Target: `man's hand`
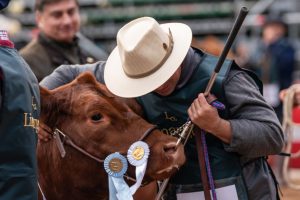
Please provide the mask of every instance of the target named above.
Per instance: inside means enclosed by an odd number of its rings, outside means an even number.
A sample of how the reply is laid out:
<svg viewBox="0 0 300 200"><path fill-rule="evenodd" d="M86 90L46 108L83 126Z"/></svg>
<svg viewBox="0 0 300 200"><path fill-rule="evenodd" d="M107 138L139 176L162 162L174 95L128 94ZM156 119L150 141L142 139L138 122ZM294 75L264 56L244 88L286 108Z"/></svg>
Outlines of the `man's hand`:
<svg viewBox="0 0 300 200"><path fill-rule="evenodd" d="M294 94L294 98L293 103L294 101L294 106L300 106L300 83L295 83L297 84L294 84L288 88L286 89L281 90L279 94L279 97L281 101L285 101L284 100L287 94L290 90L293 90Z"/></svg>
<svg viewBox="0 0 300 200"><path fill-rule="evenodd" d="M40 122L39 125L38 135L38 139L43 142L47 142L52 139L52 135L53 131L48 126L43 123Z"/></svg>
<svg viewBox="0 0 300 200"><path fill-rule="evenodd" d="M209 104L206 99L203 93L200 93L189 108L188 110L188 114L192 122L200 128L214 135L226 143L230 143L232 135L231 130L231 126L229 122L229 121L222 119L219 115L217 109Z"/></svg>
<svg viewBox="0 0 300 200"><path fill-rule="evenodd" d="M210 105L205 98L203 93L200 93L198 96L193 102L188 110L188 113L190 118L193 123L202 129L208 132L213 132L220 122L221 118L219 117L217 109Z"/></svg>

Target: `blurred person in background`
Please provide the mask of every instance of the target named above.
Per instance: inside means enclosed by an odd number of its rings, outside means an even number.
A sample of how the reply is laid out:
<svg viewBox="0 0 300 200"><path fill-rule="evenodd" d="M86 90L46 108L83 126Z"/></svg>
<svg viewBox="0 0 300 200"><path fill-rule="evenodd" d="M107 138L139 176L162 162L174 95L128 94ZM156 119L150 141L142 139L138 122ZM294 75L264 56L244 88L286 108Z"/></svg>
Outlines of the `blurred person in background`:
<svg viewBox="0 0 300 200"><path fill-rule="evenodd" d="M0 200L38 200L37 179L37 168L36 155L37 133L39 122L38 120L40 111L40 102L38 81L22 57L18 53L14 47L14 44L9 40L7 31L0 29ZM0 10L7 6L9 0L0 0Z"/></svg>
<svg viewBox="0 0 300 200"><path fill-rule="evenodd" d="M292 77L296 63L295 56L295 50L291 43L287 40L287 25L283 22L281 18L275 17L270 17L266 21L263 27L262 32L262 37L260 42L259 40L258 46L253 49L253 53L250 53L249 60L245 62L248 67L256 72L262 80L264 85L264 96L267 102L274 108L279 119L282 121L282 104L279 99L279 91L283 89L287 88L291 85L292 81Z"/></svg>
<svg viewBox="0 0 300 200"><path fill-rule="evenodd" d="M192 39L192 43L191 46L202 50L206 53L211 54L216 56L220 56L225 45L223 41L219 38L217 36L210 34L212 35L208 35L199 40L198 40L195 38ZM236 56L234 54L230 49L227 56L227 58L232 59Z"/></svg>
<svg viewBox="0 0 300 200"><path fill-rule="evenodd" d="M37 77L38 81L42 80L45 76L50 74L55 68L62 64L75 64L94 63L95 61L105 59L107 55L104 51L94 45L81 35L78 33L80 26L79 4L78 4L77 0L36 0L35 5L35 9L36 23L39 29L39 35L35 38L20 51L21 56L26 60Z"/></svg>

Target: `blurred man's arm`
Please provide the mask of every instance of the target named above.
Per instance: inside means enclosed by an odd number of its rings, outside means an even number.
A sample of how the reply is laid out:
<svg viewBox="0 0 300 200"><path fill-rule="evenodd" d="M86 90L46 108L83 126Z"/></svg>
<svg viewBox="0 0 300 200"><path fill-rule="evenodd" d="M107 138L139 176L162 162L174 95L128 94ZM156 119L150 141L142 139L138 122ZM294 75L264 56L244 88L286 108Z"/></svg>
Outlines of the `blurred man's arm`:
<svg viewBox="0 0 300 200"><path fill-rule="evenodd" d="M93 64L75 65L62 65L59 67L52 73L48 76L43 79L40 83L40 85L47 88L51 90L60 86L68 83L75 79L80 73L87 71L89 71L93 73L98 81L102 83L104 83L103 72L105 63L104 61L100 61L98 62Z"/></svg>

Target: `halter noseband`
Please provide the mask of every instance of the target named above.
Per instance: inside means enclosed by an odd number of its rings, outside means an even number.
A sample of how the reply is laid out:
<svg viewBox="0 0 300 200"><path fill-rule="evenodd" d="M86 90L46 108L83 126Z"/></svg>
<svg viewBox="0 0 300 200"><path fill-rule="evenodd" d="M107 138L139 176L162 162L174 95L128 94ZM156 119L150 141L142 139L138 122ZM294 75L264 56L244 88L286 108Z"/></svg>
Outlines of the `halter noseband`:
<svg viewBox="0 0 300 200"><path fill-rule="evenodd" d="M56 128L53 133L53 137L55 138L57 145L62 157L64 157L66 153L64 149L63 144L67 144L86 156L100 163L103 163L104 161L104 160L97 157L88 152L79 146L75 144L71 138L67 135L57 128ZM152 126L144 132L144 133L138 141L143 141L148 136L156 129L157 129L157 126ZM128 180L135 182L136 182L136 180L130 176L124 175L124 177ZM61 141L61 137L62 135L62 139Z"/></svg>

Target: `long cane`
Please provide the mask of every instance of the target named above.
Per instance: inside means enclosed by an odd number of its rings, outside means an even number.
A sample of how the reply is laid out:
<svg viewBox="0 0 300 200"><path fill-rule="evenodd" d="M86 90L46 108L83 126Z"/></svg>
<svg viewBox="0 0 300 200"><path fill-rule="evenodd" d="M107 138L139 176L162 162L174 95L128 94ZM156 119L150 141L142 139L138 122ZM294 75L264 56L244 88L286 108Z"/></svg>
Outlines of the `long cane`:
<svg viewBox="0 0 300 200"><path fill-rule="evenodd" d="M223 50L220 56L213 73L207 85L206 89L204 93L205 96L208 96L217 76L224 62L225 58L226 58L231 47L238 33L245 18L248 13L249 10L245 7L242 7L240 10L238 17L237 17L233 27L230 32L226 42Z"/></svg>
<svg viewBox="0 0 300 200"><path fill-rule="evenodd" d="M245 18L249 11L246 7L242 7L234 23L233 27L230 32L226 42L223 50L220 56L213 73L211 76L204 93L205 96L208 96L214 83L228 53L233 43L233 42L237 35ZM164 180L155 199L156 200L160 200L163 193L168 183L169 179L169 178ZM191 122L189 126L193 126ZM197 138L195 138L201 140L201 137ZM179 138L178 141L179 141L183 139ZM177 142L177 146L180 143L180 142ZM189 135L191 131L187 134Z"/></svg>

